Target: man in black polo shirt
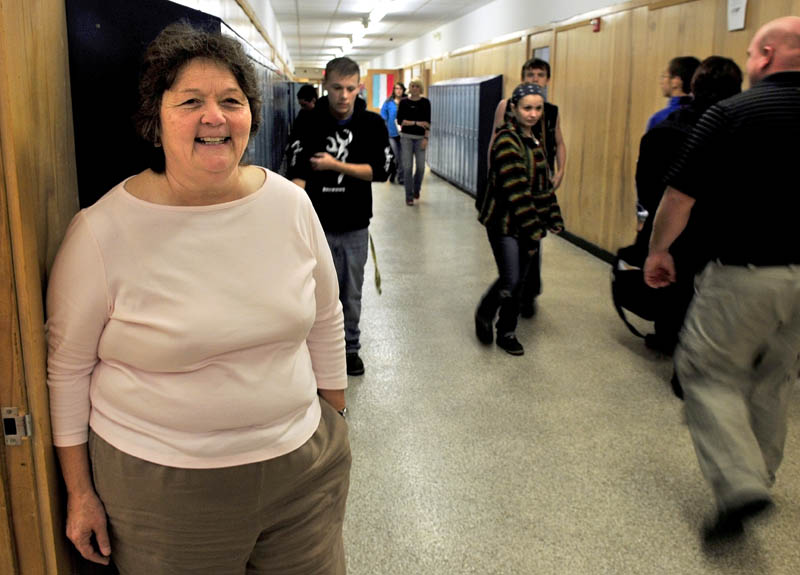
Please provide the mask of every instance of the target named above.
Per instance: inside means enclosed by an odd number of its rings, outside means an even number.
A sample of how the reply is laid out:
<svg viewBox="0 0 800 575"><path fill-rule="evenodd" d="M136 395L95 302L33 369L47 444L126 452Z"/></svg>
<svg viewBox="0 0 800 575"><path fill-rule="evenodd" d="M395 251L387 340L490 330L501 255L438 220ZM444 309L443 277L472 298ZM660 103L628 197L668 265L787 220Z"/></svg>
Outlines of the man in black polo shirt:
<svg viewBox="0 0 800 575"><path fill-rule="evenodd" d="M714 257L699 277L694 299L682 331L676 357L677 372L684 387L687 420L702 472L715 492L718 508L717 520L705 530L707 542L742 533L742 521L771 506L770 490L782 458L786 432L789 397L800 363L800 245L796 232L800 208L797 180L797 138L800 133L800 17L784 17L768 23L755 34L748 49L747 71L752 89L712 106L698 122L683 152L666 177L667 188L656 215L644 277L650 287L664 287L675 280L675 269L668 248L685 226L695 201L715 214L708 223Z"/></svg>

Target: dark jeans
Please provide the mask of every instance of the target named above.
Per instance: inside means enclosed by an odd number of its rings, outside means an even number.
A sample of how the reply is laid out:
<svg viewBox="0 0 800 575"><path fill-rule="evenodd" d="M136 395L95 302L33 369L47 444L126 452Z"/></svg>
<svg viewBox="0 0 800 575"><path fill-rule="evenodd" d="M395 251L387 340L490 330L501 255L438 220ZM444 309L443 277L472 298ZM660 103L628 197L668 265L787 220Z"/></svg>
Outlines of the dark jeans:
<svg viewBox="0 0 800 575"><path fill-rule="evenodd" d="M402 161L402 149L399 135L395 137L390 137L389 142L392 152L395 157L395 172L397 176L397 180L400 185L404 185L404 167Z"/></svg>
<svg viewBox="0 0 800 575"><path fill-rule="evenodd" d="M517 324L522 286L522 279L527 273L532 261L529 251L530 246L519 242L517 238L498 234L488 230L488 235L499 273L499 277L484 295L481 300L477 312L481 317L492 320L500 310L496 326L498 336L514 333Z"/></svg>
<svg viewBox="0 0 800 575"><path fill-rule="evenodd" d="M535 298L539 296L542 290L541 277L541 267L542 263L541 246L541 242L533 242L537 250L522 281L520 300L520 305L531 307Z"/></svg>
<svg viewBox="0 0 800 575"><path fill-rule="evenodd" d="M426 150L422 149L423 138L416 139L401 136L401 142L404 172L403 176L406 195L406 200L411 202L415 198L419 197L425 170L425 164Z"/></svg>

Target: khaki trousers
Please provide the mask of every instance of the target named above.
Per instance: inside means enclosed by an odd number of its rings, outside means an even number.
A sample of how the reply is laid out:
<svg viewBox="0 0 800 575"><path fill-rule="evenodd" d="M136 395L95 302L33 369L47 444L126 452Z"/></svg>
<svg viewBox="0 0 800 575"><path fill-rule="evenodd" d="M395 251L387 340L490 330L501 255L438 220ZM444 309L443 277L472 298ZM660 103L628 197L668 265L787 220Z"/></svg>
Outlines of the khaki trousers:
<svg viewBox="0 0 800 575"><path fill-rule="evenodd" d="M719 508L724 510L757 498L769 498L769 490L782 459L787 430L789 398L800 364L800 266L762 267L726 266L712 261L698 278L696 293L686 319L676 354L677 371L684 390L687 421L702 472L713 488Z"/></svg>
<svg viewBox="0 0 800 575"><path fill-rule="evenodd" d="M89 443L95 486L108 514L113 560L122 575L210 574L217 575L267 574L284 575L343 575L346 571L342 535L351 461L346 421L321 398L322 415L318 430L305 444L293 452L271 460L233 467L212 469L186 469L161 466L124 454L92 432Z"/></svg>

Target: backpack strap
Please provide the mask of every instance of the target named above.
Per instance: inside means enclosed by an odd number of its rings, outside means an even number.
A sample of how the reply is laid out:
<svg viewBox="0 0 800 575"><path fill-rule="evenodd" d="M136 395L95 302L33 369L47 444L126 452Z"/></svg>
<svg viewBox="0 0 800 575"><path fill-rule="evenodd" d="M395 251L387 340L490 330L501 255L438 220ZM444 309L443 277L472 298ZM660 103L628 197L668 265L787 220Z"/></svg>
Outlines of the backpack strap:
<svg viewBox="0 0 800 575"><path fill-rule="evenodd" d="M619 255L616 255L612 264L611 276L612 286L612 298L613 304L619 316L627 328L635 336L644 339L645 337L636 327L632 325L626 316L625 312L618 301L616 290L614 288L614 283L616 280L616 272L620 260Z"/></svg>

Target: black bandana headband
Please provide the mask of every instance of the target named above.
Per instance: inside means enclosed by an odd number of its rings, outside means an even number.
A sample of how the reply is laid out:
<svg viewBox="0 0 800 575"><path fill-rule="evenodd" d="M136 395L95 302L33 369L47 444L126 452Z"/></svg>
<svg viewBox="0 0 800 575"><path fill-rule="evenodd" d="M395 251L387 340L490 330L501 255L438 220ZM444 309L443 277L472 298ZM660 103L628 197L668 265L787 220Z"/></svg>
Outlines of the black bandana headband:
<svg viewBox="0 0 800 575"><path fill-rule="evenodd" d="M542 97L546 101L545 93L543 88L536 84L530 83L524 83L517 86L514 90L511 97L511 103L515 105L524 97L530 95L537 95Z"/></svg>

